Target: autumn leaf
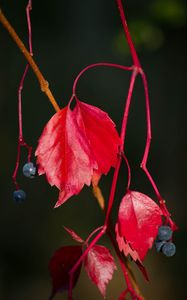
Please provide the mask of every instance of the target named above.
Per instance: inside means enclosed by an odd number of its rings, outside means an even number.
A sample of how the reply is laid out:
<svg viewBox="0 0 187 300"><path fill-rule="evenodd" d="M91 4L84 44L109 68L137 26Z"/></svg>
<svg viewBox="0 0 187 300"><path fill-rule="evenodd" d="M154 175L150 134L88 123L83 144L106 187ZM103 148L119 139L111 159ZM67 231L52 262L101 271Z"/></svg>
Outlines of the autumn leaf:
<svg viewBox="0 0 187 300"><path fill-rule="evenodd" d="M107 174L111 167L115 167L120 139L116 130L115 125L106 113L96 107L77 101L73 111L70 107L71 102L64 108L55 114L46 125L40 138L36 152L39 176L45 173L49 183L56 186L60 190L59 197L56 207L62 204L73 195L78 194L85 184L89 186L93 180L96 185L102 174Z"/></svg>
<svg viewBox="0 0 187 300"><path fill-rule="evenodd" d="M87 139L88 139L94 159L97 163L96 173L101 175L104 174L106 175L112 166L115 167L118 152L118 148L120 144L120 139L116 130L114 122L110 119L107 113L96 107L85 103L78 100L78 104L75 108L75 112L76 118L80 128L84 131Z"/></svg>
<svg viewBox="0 0 187 300"><path fill-rule="evenodd" d="M106 291L106 286L111 279L112 279L113 273L116 268L116 266L113 258L110 252L106 247L99 245L94 245L90 250L87 255L84 261L85 268L89 277L92 281L95 285L96 284L101 293L103 297L105 297Z"/></svg>
<svg viewBox="0 0 187 300"><path fill-rule="evenodd" d="M116 236L116 240L118 244L119 250L124 253L125 256L131 255L130 256L135 262L137 266L146 280L149 281L149 279L146 268L144 266L136 250L133 250L129 244L126 241L124 237L120 236L119 229L119 225L117 222L115 228Z"/></svg>
<svg viewBox="0 0 187 300"><path fill-rule="evenodd" d="M82 243L84 243L84 240L76 233L71 229L67 227L64 226L64 228L67 232L72 238L74 240L77 242Z"/></svg>
<svg viewBox="0 0 187 300"><path fill-rule="evenodd" d="M52 289L51 294L48 300L52 300L55 295L57 292L61 292L69 289L69 272L79 258L82 254L82 246L66 246L58 249L54 254L50 260L49 265L49 270L51 275L52 281ZM79 277L81 269L82 264L80 264L78 268L76 270L74 274L73 281L73 287L75 286Z"/></svg>
<svg viewBox="0 0 187 300"><path fill-rule="evenodd" d="M124 237L120 235L119 229L119 225L117 222L115 228L116 236L116 240L118 244L119 250L124 253L125 257L126 256L130 255L133 260L135 261L139 260L141 262L140 258L136 250L132 249L131 247L126 241Z"/></svg>
<svg viewBox="0 0 187 300"><path fill-rule="evenodd" d="M138 260L141 262L145 258L147 251L151 248L156 237L158 232L158 228L162 222L161 216L162 214L161 210L157 204L150 198L144 194L138 192L132 191L128 191L126 195L122 199L119 209L117 226L117 241L120 249L123 250L125 255L129 253L134 260ZM124 244L123 246L121 238L124 238Z"/></svg>

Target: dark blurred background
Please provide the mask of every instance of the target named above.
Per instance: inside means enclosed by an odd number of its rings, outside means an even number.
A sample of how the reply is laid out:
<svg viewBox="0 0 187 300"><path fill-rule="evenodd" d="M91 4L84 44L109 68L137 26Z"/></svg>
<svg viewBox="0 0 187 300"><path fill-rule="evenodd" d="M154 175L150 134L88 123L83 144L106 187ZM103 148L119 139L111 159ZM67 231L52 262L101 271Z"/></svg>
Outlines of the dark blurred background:
<svg viewBox="0 0 187 300"><path fill-rule="evenodd" d="M143 67L148 77L151 103L153 137L148 166L179 228L174 237L178 253L172 258L167 258L151 250L144 262L150 275L150 284L146 283L139 272L135 270L139 282L146 299L153 300L187 300L186 283L186 255L187 249L186 216L187 205L186 192L186 156L187 152L186 127L186 96L187 86L186 81L187 59L186 27L187 5L186 0L152 0L147 1L127 0L125 6L130 29ZM46 300L50 292L50 278L47 267L49 259L54 251L61 246L73 243L63 229L63 224L75 230L84 238L96 227L103 224L103 217L90 189L86 187L77 197L73 197L65 204L57 209L53 209L58 193L57 189L49 186L43 176L32 180L23 179L21 168L18 177L20 185L27 192L27 200L20 205L15 203L12 198L14 187L11 177L15 165L18 133L17 90L26 63L24 58L3 27L0 24L0 167L0 300ZM48 1L33 1L32 22L34 57L49 83L60 106L65 106L71 95L73 81L80 70L88 64L105 61L128 65L132 63L122 29L118 12L114 0ZM105 68L97 68L87 72L79 82L77 90L80 99L97 106L108 112L117 125L119 131L122 118L122 113L129 82L129 74L123 71ZM136 83L130 115L126 143L126 151L132 167L132 189L146 193L156 201L152 188L145 175L139 167L145 145L146 131L144 95L140 78ZM32 71L28 72L23 91L23 127L25 139L35 149L40 135L44 126L54 112L45 95L41 93L39 85ZM2 1L1 8L25 43L27 43L27 29L25 13L26 1ZM93 300L102 299L97 289L89 280L83 270L74 294L76 300L88 299ZM124 286L122 275L118 269L108 288L107 299L116 299ZM125 191L127 173L125 165L122 165L113 215L114 222L116 219L118 206ZM104 195L108 199L112 175L111 171L108 177L102 178L101 185ZM26 150L22 151L21 167L26 161ZM110 247L109 241L104 237L100 242ZM59 294L55 299L66 299L66 294Z"/></svg>

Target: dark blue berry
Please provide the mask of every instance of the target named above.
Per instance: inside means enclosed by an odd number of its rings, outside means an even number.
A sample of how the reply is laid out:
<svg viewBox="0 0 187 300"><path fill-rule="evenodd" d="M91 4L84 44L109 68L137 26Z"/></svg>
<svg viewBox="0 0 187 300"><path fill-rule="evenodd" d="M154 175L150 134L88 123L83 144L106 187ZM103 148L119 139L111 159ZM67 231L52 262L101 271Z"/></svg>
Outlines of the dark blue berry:
<svg viewBox="0 0 187 300"><path fill-rule="evenodd" d="M17 202L19 203L23 202L26 198L26 194L23 190L19 189L19 190L14 191L13 195L13 199Z"/></svg>
<svg viewBox="0 0 187 300"><path fill-rule="evenodd" d="M26 163L23 167L23 172L24 176L28 177L29 178L34 178L36 175L36 168L32 162L30 162Z"/></svg>
<svg viewBox="0 0 187 300"><path fill-rule="evenodd" d="M166 242L162 248L162 252L165 256L169 257L173 256L176 252L176 247L174 243L170 242Z"/></svg>
<svg viewBox="0 0 187 300"><path fill-rule="evenodd" d="M172 229L168 226L164 225L166 226L160 226L158 230L158 237L157 235L158 240L163 241L167 241L171 239L172 235Z"/></svg>
<svg viewBox="0 0 187 300"><path fill-rule="evenodd" d="M159 252L161 251L163 246L166 242L167 241L160 241L156 240L155 243L156 251Z"/></svg>

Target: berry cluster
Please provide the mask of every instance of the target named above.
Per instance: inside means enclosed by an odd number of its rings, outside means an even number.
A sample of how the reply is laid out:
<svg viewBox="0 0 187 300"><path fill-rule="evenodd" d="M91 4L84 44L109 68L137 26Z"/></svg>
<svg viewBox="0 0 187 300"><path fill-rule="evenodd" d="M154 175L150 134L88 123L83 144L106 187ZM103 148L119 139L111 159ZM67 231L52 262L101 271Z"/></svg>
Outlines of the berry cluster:
<svg viewBox="0 0 187 300"><path fill-rule="evenodd" d="M157 252L162 252L165 256L169 257L173 256L176 252L176 248L175 244L171 241L172 235L173 234L172 229L168 226L164 225L159 227L157 238L156 237L155 245Z"/></svg>
<svg viewBox="0 0 187 300"><path fill-rule="evenodd" d="M31 179L35 177L37 174L37 169L35 165L31 162L27 162L29 163L26 163L23 167L22 171L24 176ZM13 198L15 201L15 202L19 203L23 202L26 198L26 194L22 189L18 189L13 192Z"/></svg>

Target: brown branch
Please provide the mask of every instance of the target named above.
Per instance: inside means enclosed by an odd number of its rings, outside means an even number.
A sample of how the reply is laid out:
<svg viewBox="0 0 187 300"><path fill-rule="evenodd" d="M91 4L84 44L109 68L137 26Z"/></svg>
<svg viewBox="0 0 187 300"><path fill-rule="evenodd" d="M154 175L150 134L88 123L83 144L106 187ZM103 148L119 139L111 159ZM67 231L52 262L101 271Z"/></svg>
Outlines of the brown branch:
<svg viewBox="0 0 187 300"><path fill-rule="evenodd" d="M27 49L26 48L24 44L19 37L7 19L4 15L1 9L0 10L0 21L4 27L8 32L17 45L21 52L22 52L26 59L36 76L40 84L41 90L41 91L45 93L51 103L56 111L59 111L60 109L50 89L49 90L49 85L48 83L43 76L37 65Z"/></svg>
<svg viewBox="0 0 187 300"><path fill-rule="evenodd" d="M97 186L93 186L93 193L98 202L99 205L102 210L106 209L105 208L105 201L103 196L101 190L98 185Z"/></svg>

